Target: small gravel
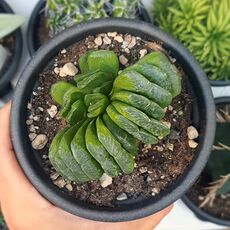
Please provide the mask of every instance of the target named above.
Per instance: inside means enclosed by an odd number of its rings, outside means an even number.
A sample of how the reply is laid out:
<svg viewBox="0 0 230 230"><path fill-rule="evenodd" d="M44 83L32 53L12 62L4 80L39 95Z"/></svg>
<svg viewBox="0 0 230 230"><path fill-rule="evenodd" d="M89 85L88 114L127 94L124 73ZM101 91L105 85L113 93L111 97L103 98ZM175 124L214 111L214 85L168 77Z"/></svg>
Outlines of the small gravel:
<svg viewBox="0 0 230 230"><path fill-rule="evenodd" d="M123 193L119 195L116 199L119 201L126 200L128 198L126 193Z"/></svg>
<svg viewBox="0 0 230 230"><path fill-rule="evenodd" d="M78 72L78 69L73 63L69 62L70 63L66 63L63 67L58 70L60 70L59 75L61 77L71 76L75 76Z"/></svg>
<svg viewBox="0 0 230 230"><path fill-rule="evenodd" d="M128 59L123 55L121 55L120 57L119 55L119 60L122 65L126 65L128 63Z"/></svg>
<svg viewBox="0 0 230 230"><path fill-rule="evenodd" d="M197 147L198 145L198 143L193 140L189 140L188 143L190 148L194 148L193 149Z"/></svg>
<svg viewBox="0 0 230 230"><path fill-rule="evenodd" d="M104 188L110 185L111 183L112 185L112 177L108 175L105 173L104 173L100 179L100 185Z"/></svg>
<svg viewBox="0 0 230 230"><path fill-rule="evenodd" d="M196 139L199 135L198 131L197 130L194 126L189 126L187 129L187 134L189 139L192 140Z"/></svg>
<svg viewBox="0 0 230 230"><path fill-rule="evenodd" d="M96 37L94 41L95 44L99 46L101 46L103 42L101 37L99 36L100 37Z"/></svg>
<svg viewBox="0 0 230 230"><path fill-rule="evenodd" d="M47 111L51 118L54 118L56 115L58 111L57 106L56 105L52 105L48 110L47 108Z"/></svg>
<svg viewBox="0 0 230 230"><path fill-rule="evenodd" d="M36 137L32 142L32 147L37 150L40 150L44 148L48 141L48 137L44 134L40 134L36 136Z"/></svg>

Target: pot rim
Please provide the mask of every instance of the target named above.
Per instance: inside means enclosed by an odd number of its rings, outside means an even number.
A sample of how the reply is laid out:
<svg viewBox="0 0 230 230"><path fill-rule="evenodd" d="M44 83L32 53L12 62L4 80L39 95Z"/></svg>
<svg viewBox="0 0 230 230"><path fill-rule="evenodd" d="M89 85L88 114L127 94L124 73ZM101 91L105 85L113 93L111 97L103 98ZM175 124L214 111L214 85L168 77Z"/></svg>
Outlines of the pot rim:
<svg viewBox="0 0 230 230"><path fill-rule="evenodd" d="M182 197L182 201L186 204L189 209L191 209L198 218L204 221L209 221L219 225L228 226L230 226L230 220L226 220L222 219L210 214L196 206L188 197L186 194ZM222 97L216 97L215 99L215 103L216 105L221 104L225 104L229 103L230 105L230 96L226 96Z"/></svg>
<svg viewBox="0 0 230 230"><path fill-rule="evenodd" d="M5 90L8 85L12 79L15 75L15 74L20 62L22 51L23 42L22 37L22 33L20 28L19 28L13 32L15 38L14 47L14 51L12 54L12 60L10 63L9 67L0 77L0 92L4 92L2 96L7 93ZM3 0L0 1L0 6L4 9L6 13L10 13L14 14L14 12L8 4ZM10 86L9 89L11 88Z"/></svg>
<svg viewBox="0 0 230 230"><path fill-rule="evenodd" d="M230 86L230 80L225 81L223 80L209 80L209 81L211 85L211 86L216 87L223 87Z"/></svg>
<svg viewBox="0 0 230 230"><path fill-rule="evenodd" d="M101 19L76 25L60 33L37 51L35 56L31 60L27 67L24 71L17 85L11 111L11 132L14 149L16 150L16 156L18 161L26 175L37 190L50 201L57 206L71 213L81 217L93 220L109 222L115 222L132 220L141 218L149 215L161 210L171 204L182 196L197 179L205 164L209 156L214 138L215 122L215 110L213 98L210 86L205 74L200 68L198 64L185 47L173 38L156 27L144 22L136 20L111 18ZM205 112L205 122L204 133L206 134L199 145L199 153L193 163L188 166L183 175L178 178L175 183L169 186L157 197L150 203L148 198L137 205L133 205L131 209L126 208L121 210L117 209L100 208L89 204L85 206L74 203L75 199L66 198L61 196L57 189L52 185L52 189L49 181L41 178L41 173L36 170L38 166L33 167L30 157L35 157L31 154L26 156L26 150L30 144L26 127L22 125L23 114L26 114L26 105L30 95L28 84L33 80L34 72L42 70L47 64L48 57L54 57L60 48L55 48L59 45L65 46L70 45L73 39L76 43L89 35L111 31L118 31L122 33L129 33L143 38L161 41L166 45L166 49L175 52L178 58L184 61L184 65L194 72L194 79L198 85L199 91L204 102L203 108ZM44 67L40 65L43 61ZM32 88L36 82L34 78L34 82ZM173 191L169 192L170 188Z"/></svg>
<svg viewBox="0 0 230 230"><path fill-rule="evenodd" d="M35 7L33 10L29 19L29 22L27 30L27 42L29 54L32 57L36 51L36 47L34 39L35 27L36 22L38 19L38 13L43 9L45 2L45 0L40 0L35 6ZM142 2L139 8L139 10L141 13L141 20L145 21L146 22L150 22L152 21L148 12Z"/></svg>

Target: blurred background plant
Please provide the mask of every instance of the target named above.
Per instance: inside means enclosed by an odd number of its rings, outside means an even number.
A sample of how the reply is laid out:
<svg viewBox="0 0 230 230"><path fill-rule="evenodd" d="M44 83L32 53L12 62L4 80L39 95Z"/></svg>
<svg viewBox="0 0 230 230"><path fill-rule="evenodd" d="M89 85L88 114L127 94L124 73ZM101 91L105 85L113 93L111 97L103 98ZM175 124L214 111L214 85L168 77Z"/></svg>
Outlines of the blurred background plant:
<svg viewBox="0 0 230 230"><path fill-rule="evenodd" d="M210 176L211 182L208 187L204 188L207 192L204 198L205 198L200 205L200 209L201 208L207 205L212 207L216 197L219 195L226 196L226 194L230 194L230 167L229 169L230 161L230 141L229 137L230 131L230 105L225 105L217 108L216 115L216 120L217 124L216 129L215 143L213 147L213 150L211 154L205 169L205 174Z"/></svg>
<svg viewBox="0 0 230 230"><path fill-rule="evenodd" d="M135 18L137 15L139 5L142 0L46 0L46 9L47 23L50 33L51 37L57 33L75 24L77 24L83 21L87 21L93 19L108 17L113 16L111 17L116 17Z"/></svg>
<svg viewBox="0 0 230 230"><path fill-rule="evenodd" d="M5 47L4 43L4 39L23 24L25 20L25 17L18 15L2 13L0 15L0 71L2 70L5 64L10 56L10 52L9 47Z"/></svg>
<svg viewBox="0 0 230 230"><path fill-rule="evenodd" d="M230 10L230 0L153 0L153 12L155 24L156 24L161 28L171 34L182 42L193 54L199 62L204 70L207 74L210 80L230 80Z"/></svg>

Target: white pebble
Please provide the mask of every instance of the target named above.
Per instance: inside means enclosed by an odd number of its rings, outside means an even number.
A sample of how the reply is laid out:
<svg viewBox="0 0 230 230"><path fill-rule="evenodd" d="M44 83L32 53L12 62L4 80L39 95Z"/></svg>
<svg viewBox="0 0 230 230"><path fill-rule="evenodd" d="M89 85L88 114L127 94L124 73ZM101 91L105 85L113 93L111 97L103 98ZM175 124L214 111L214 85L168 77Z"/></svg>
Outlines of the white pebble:
<svg viewBox="0 0 230 230"><path fill-rule="evenodd" d="M36 136L36 137L32 142L32 147L35 149L40 150L44 148L48 141L48 137L44 134L40 134Z"/></svg>
<svg viewBox="0 0 230 230"><path fill-rule="evenodd" d="M146 173L148 171L147 167L141 167L139 170L141 174Z"/></svg>
<svg viewBox="0 0 230 230"><path fill-rule="evenodd" d="M148 182L152 181L151 177L149 175L146 179L146 182Z"/></svg>
<svg viewBox="0 0 230 230"><path fill-rule="evenodd" d="M133 48L136 44L136 38L133 36L131 41L128 46L129 49Z"/></svg>
<svg viewBox="0 0 230 230"><path fill-rule="evenodd" d="M55 180L60 176L57 172L53 172L50 176L50 178L53 180Z"/></svg>
<svg viewBox="0 0 230 230"><path fill-rule="evenodd" d="M187 129L187 134L190 140L196 139L199 135L199 134L197 130L194 126L189 126Z"/></svg>
<svg viewBox="0 0 230 230"><path fill-rule="evenodd" d="M146 49L142 49L138 52L140 53L140 58L142 58L147 54L147 50Z"/></svg>
<svg viewBox="0 0 230 230"><path fill-rule="evenodd" d="M58 75L60 72L60 68L56 67L55 67L53 71L54 71L54 73Z"/></svg>
<svg viewBox="0 0 230 230"><path fill-rule="evenodd" d="M123 193L119 195L116 199L120 201L125 200L128 198L126 194L127 193Z"/></svg>
<svg viewBox="0 0 230 230"><path fill-rule="evenodd" d="M124 42L123 41L123 38L121 36L117 36L113 39L116 41L120 43Z"/></svg>
<svg viewBox="0 0 230 230"><path fill-rule="evenodd" d="M26 119L26 124L28 125L32 125L33 124L33 120L32 119L28 119L27 121Z"/></svg>
<svg viewBox="0 0 230 230"><path fill-rule="evenodd" d="M173 111L173 107L170 105L169 104L168 109L169 111Z"/></svg>
<svg viewBox="0 0 230 230"><path fill-rule="evenodd" d="M125 48L124 51L129 54L130 52L131 51L127 48Z"/></svg>
<svg viewBox="0 0 230 230"><path fill-rule="evenodd" d="M47 110L47 111L51 118L54 118L56 115L58 111L57 106L53 105L48 109Z"/></svg>
<svg viewBox="0 0 230 230"><path fill-rule="evenodd" d="M64 54L68 52L66 51L68 50L64 49L62 51L61 49L61 54Z"/></svg>
<svg viewBox="0 0 230 230"><path fill-rule="evenodd" d="M104 173L100 179L99 178L101 186L104 188L110 185L111 183L112 185L112 177L108 175L105 173Z"/></svg>
<svg viewBox="0 0 230 230"><path fill-rule="evenodd" d="M115 37L117 34L117 32L109 32L106 34L110 37Z"/></svg>
<svg viewBox="0 0 230 230"><path fill-rule="evenodd" d="M194 149L195 148L198 146L198 143L193 140L189 140L188 145L189 143L189 147Z"/></svg>
<svg viewBox="0 0 230 230"><path fill-rule="evenodd" d="M170 129L171 127L171 123L167 121L162 121L162 123Z"/></svg>
<svg viewBox="0 0 230 230"><path fill-rule="evenodd" d="M108 45L111 44L111 39L106 36L106 37L103 38L103 40L104 44Z"/></svg>
<svg viewBox="0 0 230 230"><path fill-rule="evenodd" d="M59 76L63 77L70 76L74 76L78 73L78 69L74 64L70 62L71 63L67 63L61 68L60 69Z"/></svg>
<svg viewBox="0 0 230 230"><path fill-rule="evenodd" d="M171 151L175 150L174 149L174 145L172 143L168 143L167 146L167 148Z"/></svg>
<svg viewBox="0 0 230 230"><path fill-rule="evenodd" d="M38 109L42 112L45 110L41 107L38 107Z"/></svg>
<svg viewBox="0 0 230 230"><path fill-rule="evenodd" d="M65 179L60 178L58 179L55 181L54 180L54 184L58 186L59 188L63 188L66 184L67 183L63 180Z"/></svg>
<svg viewBox="0 0 230 230"><path fill-rule="evenodd" d="M37 134L35 133L30 133L29 136L30 141L32 141L36 138Z"/></svg>
<svg viewBox="0 0 230 230"><path fill-rule="evenodd" d="M124 39L123 45L126 47L130 44L132 40L132 36L130 35L126 35Z"/></svg>
<svg viewBox="0 0 230 230"><path fill-rule="evenodd" d="M31 110L32 108L32 104L30 103L27 104L27 109Z"/></svg>
<svg viewBox="0 0 230 230"><path fill-rule="evenodd" d="M103 45L102 44L102 39L99 35L99 37L95 38L94 43L99 46Z"/></svg>
<svg viewBox="0 0 230 230"><path fill-rule="evenodd" d="M159 193L159 189L157 188L153 188L152 191L153 193L158 194Z"/></svg>
<svg viewBox="0 0 230 230"><path fill-rule="evenodd" d="M66 189L69 191L73 191L73 188L71 184L67 184L66 186L65 184Z"/></svg>
<svg viewBox="0 0 230 230"><path fill-rule="evenodd" d="M120 57L119 55L119 60L122 65L126 65L128 63L128 59L123 55L121 55Z"/></svg>

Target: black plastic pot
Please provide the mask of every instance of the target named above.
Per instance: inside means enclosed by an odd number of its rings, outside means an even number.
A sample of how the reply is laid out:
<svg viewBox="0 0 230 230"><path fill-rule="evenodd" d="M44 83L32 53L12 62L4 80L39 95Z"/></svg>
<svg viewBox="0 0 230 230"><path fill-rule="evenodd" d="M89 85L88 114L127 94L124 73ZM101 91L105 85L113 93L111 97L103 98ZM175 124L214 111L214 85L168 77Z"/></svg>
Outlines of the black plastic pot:
<svg viewBox="0 0 230 230"><path fill-rule="evenodd" d="M40 20L40 16L45 14L45 0L40 0L35 7L31 15L29 22L27 33L27 40L28 48L30 56L32 56L39 47L38 44L39 44L37 34L37 30L39 27ZM139 10L140 19L146 22L151 22L150 16L149 15L146 9L143 4L141 4Z"/></svg>
<svg viewBox="0 0 230 230"><path fill-rule="evenodd" d="M211 85L211 86L216 87L216 86L219 87L230 86L230 80L225 81L219 80L213 81L215 80L209 80L209 81Z"/></svg>
<svg viewBox="0 0 230 230"><path fill-rule="evenodd" d="M10 82L17 72L17 69L19 65L21 56L22 54L22 49L23 43L21 31L22 30L18 29L13 33L15 39L11 57L9 61L9 62L6 63L5 67L3 67L3 69L0 73L0 97L1 97L9 92L12 88L12 87ZM7 3L3 0L1 0L0 3L0 13L14 13L13 11Z"/></svg>
<svg viewBox="0 0 230 230"><path fill-rule="evenodd" d="M110 18L93 21L69 28L55 37L39 49L26 68L21 77L17 86L13 102L11 116L11 131L13 144L18 161L29 180L42 195L55 205L75 215L89 219L100 221L108 221L112 222L133 220L147 216L161 210L182 196L196 180L205 165L212 147L215 130L215 110L213 98L209 83L206 76L197 63L185 47L165 33L145 22L125 19L111 19ZM200 134L199 141L199 145L195 153L194 159L181 176L157 196L149 198L129 199L112 208L99 207L74 199L60 191L50 180L43 170L38 153L32 149L28 134L26 123L27 115L27 103L30 99L40 73L47 65L58 53L61 48L66 47L89 36L110 31L116 31L122 33L129 33L135 36L139 36L147 40L154 40L163 43L163 47L175 57L187 75L187 85L193 100L193 108L192 119Z"/></svg>
<svg viewBox="0 0 230 230"><path fill-rule="evenodd" d="M185 204L191 209L198 218L204 221L207 221L212 222L216 224L226 226L230 226L230 220L225 220L214 216L206 212L198 207L191 201L187 195L184 195L182 199ZM215 103L216 105L225 104L230 104L230 97L218 97L220 98L215 98Z"/></svg>

